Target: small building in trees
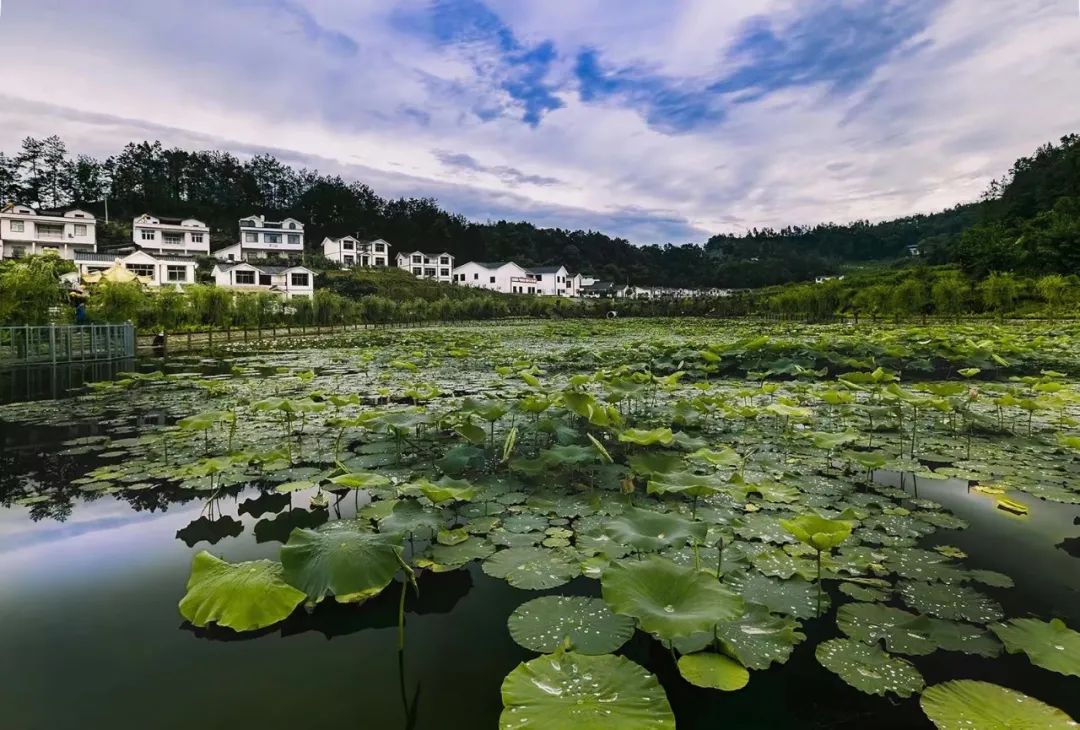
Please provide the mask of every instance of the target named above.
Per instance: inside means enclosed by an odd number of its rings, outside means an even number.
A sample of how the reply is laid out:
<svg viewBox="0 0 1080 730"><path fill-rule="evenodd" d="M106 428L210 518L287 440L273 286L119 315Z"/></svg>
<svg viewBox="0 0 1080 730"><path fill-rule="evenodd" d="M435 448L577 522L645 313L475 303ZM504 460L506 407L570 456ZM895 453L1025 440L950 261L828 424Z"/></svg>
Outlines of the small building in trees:
<svg viewBox="0 0 1080 730"><path fill-rule="evenodd" d="M369 267L387 267L389 259L389 243L382 239L368 240L358 239L352 236L346 236L339 238L325 237L322 244L324 257L337 264L344 269L352 268L356 266Z"/></svg>
<svg viewBox="0 0 1080 730"><path fill-rule="evenodd" d="M67 260L73 260L77 252L96 252L96 219L91 213L78 209L38 209L25 205L10 203L0 209L0 258L18 258L28 255L52 252Z"/></svg>
<svg viewBox="0 0 1080 730"><path fill-rule="evenodd" d="M216 286L242 291L264 291L280 294L286 299L299 298L309 298L313 295L315 272L303 266L276 266L247 261L235 263L220 263L215 265L211 272Z"/></svg>
<svg viewBox="0 0 1080 730"><path fill-rule="evenodd" d="M138 248L152 253L186 255L208 255L210 251L210 229L205 223L193 218L180 218L158 217L145 212L132 221L132 242Z"/></svg>
<svg viewBox="0 0 1080 730"><path fill-rule="evenodd" d="M420 251L413 251L406 253L398 253L396 257L397 267L408 271L418 278L435 280L446 283L452 283L454 279L454 256L446 252L436 253L428 253Z"/></svg>

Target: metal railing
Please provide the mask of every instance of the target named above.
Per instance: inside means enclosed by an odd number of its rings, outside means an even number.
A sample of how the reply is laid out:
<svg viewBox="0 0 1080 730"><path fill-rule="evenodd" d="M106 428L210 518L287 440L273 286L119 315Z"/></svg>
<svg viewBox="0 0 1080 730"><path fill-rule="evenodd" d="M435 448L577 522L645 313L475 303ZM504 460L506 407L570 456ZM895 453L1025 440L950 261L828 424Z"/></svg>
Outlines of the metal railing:
<svg viewBox="0 0 1080 730"><path fill-rule="evenodd" d="M0 327L0 367L20 366L30 364L54 364L131 358L135 356L135 327L129 323L123 324L59 325L39 326L10 326Z"/></svg>

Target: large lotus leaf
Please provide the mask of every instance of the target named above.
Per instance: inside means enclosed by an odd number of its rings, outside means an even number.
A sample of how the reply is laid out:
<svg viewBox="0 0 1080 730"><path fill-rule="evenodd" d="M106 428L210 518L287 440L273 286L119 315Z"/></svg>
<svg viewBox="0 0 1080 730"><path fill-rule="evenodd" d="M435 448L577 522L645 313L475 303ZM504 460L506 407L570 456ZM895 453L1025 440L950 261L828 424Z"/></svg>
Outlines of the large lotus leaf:
<svg viewBox="0 0 1080 730"><path fill-rule="evenodd" d="M496 551L494 546L480 538L472 537L463 542L452 545L437 544L431 547L427 556L415 558L415 566L437 573L446 572L459 569L471 561L484 559Z"/></svg>
<svg viewBox="0 0 1080 730"><path fill-rule="evenodd" d="M954 680L935 685L926 689L919 701L924 712L939 730L1075 730L1078 726L1066 713L1017 691L986 682L971 680Z"/></svg>
<svg viewBox="0 0 1080 730"><path fill-rule="evenodd" d="M604 572L601 580L603 598L615 612L636 618L643 630L667 640L700 632L710 631L720 622L738 620L746 610L744 601L706 573L690 568L681 567L671 561L655 556L642 560L629 560L611 566Z"/></svg>
<svg viewBox="0 0 1080 730"><path fill-rule="evenodd" d="M476 497L476 488L466 480L445 478L433 483L424 479L419 484L420 491L433 503L438 504L449 501L470 501Z"/></svg>
<svg viewBox="0 0 1080 730"><path fill-rule="evenodd" d="M675 730L675 719L664 691L655 676L625 657L608 654L596 656L560 651L521 664L507 675L501 690L504 708L500 718L500 730L601 730L611 728L622 730Z"/></svg>
<svg viewBox="0 0 1080 730"><path fill-rule="evenodd" d="M719 623L715 634L729 651L747 668L765 670L774 662L785 663L796 645L807 638L798 629L798 622L790 617L783 617L770 613L765 607L751 604L746 614L736 621Z"/></svg>
<svg viewBox="0 0 1080 730"><path fill-rule="evenodd" d="M945 619L969 621L975 623L985 623L1001 619L1003 614L1000 606L990 598L964 585L934 584L919 582L906 582L900 585L899 592L907 605L922 612Z"/></svg>
<svg viewBox="0 0 1080 730"><path fill-rule="evenodd" d="M749 681L749 671L737 661L724 655L711 652L702 652L681 656L677 663L680 674L689 682L695 686L726 691L736 691L746 686Z"/></svg>
<svg viewBox="0 0 1080 730"><path fill-rule="evenodd" d="M665 446L671 445L674 440L674 435L670 428L659 428L651 430L635 429L630 428L620 432L618 438L621 443L630 443L642 446L652 446L658 444Z"/></svg>
<svg viewBox="0 0 1080 730"><path fill-rule="evenodd" d="M202 550L194 557L185 595L178 605L181 615L196 627L204 627L213 622L236 631L249 631L268 627L286 618L306 598L304 593L289 585L282 578L281 564L267 560L259 560L234 564L228 563Z"/></svg>
<svg viewBox="0 0 1080 730"><path fill-rule="evenodd" d="M850 521L829 519L813 513L807 513L790 520L779 520L783 527L800 541L815 548L819 551L824 551L838 546L846 540L851 534L853 525Z"/></svg>
<svg viewBox="0 0 1080 730"><path fill-rule="evenodd" d="M628 463L631 468L635 473L646 476L667 474L678 470L682 465L683 456L677 452L665 451L648 451L631 456Z"/></svg>
<svg viewBox="0 0 1080 730"><path fill-rule="evenodd" d="M559 586L580 574L580 566L557 551L548 549L529 547L521 547L502 550L487 558L482 565L484 572L496 578L502 578L515 587L530 590L542 590Z"/></svg>
<svg viewBox="0 0 1080 730"><path fill-rule="evenodd" d="M1013 620L1003 624L994 624L989 627L1004 644L1009 653L1025 652L1032 664L1065 675L1080 676L1080 633L1070 629L1059 619L1054 619L1049 622L1026 618Z"/></svg>
<svg viewBox="0 0 1080 730"><path fill-rule="evenodd" d="M884 638L888 650L892 652L913 655L927 655L936 650L938 646L929 638L929 631L920 631L910 628L920 617L899 609L876 604L856 603L843 605L838 611L836 620L839 628L850 637L874 645Z"/></svg>
<svg viewBox="0 0 1080 730"><path fill-rule="evenodd" d="M339 603L359 602L378 594L388 585L403 566L400 534L372 533L363 523L356 521L335 521L316 529L295 529L281 550L281 559L284 579L291 585L305 592L311 601L317 602L332 594Z"/></svg>
<svg viewBox="0 0 1080 730"><path fill-rule="evenodd" d="M548 518L532 513L514 515L503 520L502 527L509 532L518 533L526 533L545 530L549 525Z"/></svg>
<svg viewBox="0 0 1080 730"><path fill-rule="evenodd" d="M814 654L820 663L853 687L869 694L884 695L890 691L902 697L907 697L921 690L924 685L923 677L911 663L903 659L891 656L876 646L849 639L833 639L818 645Z"/></svg>
<svg viewBox="0 0 1080 730"><path fill-rule="evenodd" d="M692 498L698 498L707 497L723 489L726 485L726 481L716 475L701 475L686 471L680 471L671 473L654 475L647 483L647 494L665 494L669 493L682 494Z"/></svg>
<svg viewBox="0 0 1080 730"><path fill-rule="evenodd" d="M668 548L685 546L690 539L699 544L704 542L709 526L703 522L693 522L671 514L630 507L621 514L608 521L604 528L604 532L617 543L629 546L640 552L653 552Z"/></svg>
<svg viewBox="0 0 1080 730"><path fill-rule="evenodd" d="M527 602L518 607L507 620L511 636L520 645L537 653L554 653L568 638L575 652L592 655L608 654L618 650L634 633L634 619L612 613L602 599L574 596L544 596Z"/></svg>
<svg viewBox="0 0 1080 730"><path fill-rule="evenodd" d="M952 582L960 582L968 578L968 574L962 569L951 563L946 556L937 552L909 547L904 548L886 548L881 551L886 555L886 567L904 578L915 580Z"/></svg>
<svg viewBox="0 0 1080 730"><path fill-rule="evenodd" d="M353 472L344 474L331 478L330 482L339 487L351 489L364 489L384 486L390 483L390 479L385 476L374 472Z"/></svg>
<svg viewBox="0 0 1080 730"><path fill-rule="evenodd" d="M816 576L816 564L811 560L795 557L781 549L771 547L752 554L750 563L762 573L768 576L781 578L785 580L797 575L806 580L813 580Z"/></svg>
<svg viewBox="0 0 1080 730"><path fill-rule="evenodd" d="M810 618L818 615L819 590L816 585L801 579L779 580L756 573L732 573L724 576L724 583L743 596L747 602L766 606L770 611L791 615L798 618ZM823 611L829 606L829 597L826 593L821 595L821 610Z"/></svg>
<svg viewBox="0 0 1080 730"><path fill-rule="evenodd" d="M433 536L442 527L443 518L438 511L424 507L414 500L402 500L394 505L390 514L378 522L379 531L385 533L398 533L410 535Z"/></svg>

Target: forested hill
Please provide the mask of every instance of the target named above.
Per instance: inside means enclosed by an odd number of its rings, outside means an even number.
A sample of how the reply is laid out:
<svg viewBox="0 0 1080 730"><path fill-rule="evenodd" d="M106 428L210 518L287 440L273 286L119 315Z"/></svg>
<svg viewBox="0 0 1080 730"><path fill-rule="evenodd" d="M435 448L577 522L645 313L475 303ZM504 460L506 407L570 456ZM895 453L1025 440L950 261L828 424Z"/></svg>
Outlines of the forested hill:
<svg viewBox="0 0 1080 730"><path fill-rule="evenodd" d="M922 215L874 224L862 222L748 231L745 235L716 235L702 245L637 246L599 232L539 228L527 222L474 223L443 209L431 198L384 199L365 184L287 166L263 154L243 161L227 152L166 149L158 142L132 143L106 160L70 156L60 138L25 139L20 150L0 154L0 201L18 201L50 207L75 204L102 215L107 194L111 219L120 224L101 231L101 240L127 240L129 221L140 213L201 218L211 226L216 247L234 241L238 218L260 211L273 218L289 215L304 221L309 249L314 253L324 237L348 234L388 239L396 250L447 250L462 260L515 260L525 265L566 264L569 268L617 281L655 285L754 287L805 279L839 270L845 264L903 258L912 244L920 247L924 260L934 263L957 262L975 276L994 270L1015 270L1030 274L1080 271L1080 137L1073 135L1019 160L1003 178L991 185L983 200L931 215Z"/></svg>

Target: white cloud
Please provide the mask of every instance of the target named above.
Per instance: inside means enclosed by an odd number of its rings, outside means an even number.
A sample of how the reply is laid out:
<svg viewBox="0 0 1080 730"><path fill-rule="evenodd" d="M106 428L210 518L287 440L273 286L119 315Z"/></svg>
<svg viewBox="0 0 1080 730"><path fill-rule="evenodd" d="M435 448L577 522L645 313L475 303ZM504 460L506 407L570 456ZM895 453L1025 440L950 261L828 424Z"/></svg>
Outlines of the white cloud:
<svg viewBox="0 0 1080 730"><path fill-rule="evenodd" d="M151 136L169 144L291 151L293 157L359 175L384 195L437 193L449 207L478 218L519 214L543 225L587 226L629 235L640 243L704 239L710 232L827 220L876 219L934 210L973 199L1018 156L1080 127L1080 54L1075 7L1057 2L942 0L926 29L879 67L866 82L841 94L825 86L791 86L742 104L730 104L725 121L683 133L661 132L618 97L584 103L577 96L572 63L578 51L595 47L607 66L648 68L658 75L701 82L724 72L725 52L748 17L770 12L781 29L804 6L789 0L650 2L603 0L558 3L491 0L490 5L526 47L551 40L558 54L546 77L563 104L533 126L522 123L523 105L497 85L501 61L484 45L439 45L396 24L393 13L424 8L423 0L402 3L332 0L99 0L39 0L6 4L0 23L0 65L6 70L0 105L0 149L12 151L22 136L61 133L76 152L112 153L129 140ZM477 164L467 172L447 162L449 154L469 155ZM482 122L476 109L500 109L503 115Z"/></svg>

